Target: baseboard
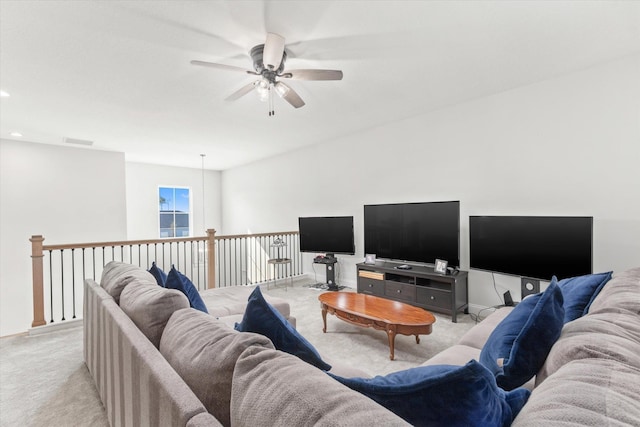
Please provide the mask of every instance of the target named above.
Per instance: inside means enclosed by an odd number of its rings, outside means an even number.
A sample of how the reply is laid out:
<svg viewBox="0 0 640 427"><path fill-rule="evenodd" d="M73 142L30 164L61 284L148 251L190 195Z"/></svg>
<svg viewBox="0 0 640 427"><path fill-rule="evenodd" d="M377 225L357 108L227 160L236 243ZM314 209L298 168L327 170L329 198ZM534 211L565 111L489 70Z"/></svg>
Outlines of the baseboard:
<svg viewBox="0 0 640 427"><path fill-rule="evenodd" d="M28 331L28 335L33 336L56 331L64 330L76 327L82 326L83 322L83 319L72 319L40 326L31 328Z"/></svg>
<svg viewBox="0 0 640 427"><path fill-rule="evenodd" d="M311 273L304 273L303 275L294 277L294 282L296 282L296 277L298 278L297 282L302 282L305 284L320 282L320 283L324 283L325 277L324 275L315 275ZM357 289L357 282L354 280L346 280L341 278L337 278L336 283L337 285L342 286L353 289Z"/></svg>
<svg viewBox="0 0 640 427"><path fill-rule="evenodd" d="M479 312L485 310L493 308L494 307L489 307L481 305L473 304L469 304L468 309L469 312L477 315Z"/></svg>

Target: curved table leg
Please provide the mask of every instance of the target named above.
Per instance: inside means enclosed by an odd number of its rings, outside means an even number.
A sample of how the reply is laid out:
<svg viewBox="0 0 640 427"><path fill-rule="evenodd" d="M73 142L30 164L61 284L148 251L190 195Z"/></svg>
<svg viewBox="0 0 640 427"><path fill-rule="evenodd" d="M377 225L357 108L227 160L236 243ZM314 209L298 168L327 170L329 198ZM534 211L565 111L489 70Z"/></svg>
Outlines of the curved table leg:
<svg viewBox="0 0 640 427"><path fill-rule="evenodd" d="M420 342L419 334L418 336L417 334L415 335L416 339L416 343L419 344Z"/></svg>
<svg viewBox="0 0 640 427"><path fill-rule="evenodd" d="M389 343L390 351L390 360L394 360L394 346L396 331L396 326L394 325L388 325L387 327L387 331Z"/></svg>
<svg viewBox="0 0 640 427"><path fill-rule="evenodd" d="M323 333L326 333L326 324L327 306L324 304L321 305L321 310L323 321Z"/></svg>

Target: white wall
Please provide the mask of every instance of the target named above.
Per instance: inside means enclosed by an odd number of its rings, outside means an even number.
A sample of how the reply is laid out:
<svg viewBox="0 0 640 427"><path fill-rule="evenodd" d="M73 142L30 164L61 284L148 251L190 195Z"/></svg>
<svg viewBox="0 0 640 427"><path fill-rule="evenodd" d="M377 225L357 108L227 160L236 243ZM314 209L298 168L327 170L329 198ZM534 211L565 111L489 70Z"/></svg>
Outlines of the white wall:
<svg viewBox="0 0 640 427"><path fill-rule="evenodd" d="M39 144L21 141L0 140L0 337L23 332L30 328L33 317L32 300L31 245L28 238L38 233L45 237L45 244L52 244L158 238L157 186L162 185L183 186L192 188L194 227L195 235L205 235L204 228L214 228L221 232L220 188L221 172L205 170L204 185L205 189L204 222L203 217L203 182L201 169L179 168L125 162L123 153Z"/></svg>
<svg viewBox="0 0 640 427"><path fill-rule="evenodd" d="M158 186L168 186L187 187L191 189L193 225L192 236L205 236L207 228L215 228L219 235L222 231L220 199L221 173L217 171L204 170L204 197L203 193L202 169L174 167L128 162L126 166L127 209L127 239L151 239L159 237L158 198ZM204 213L203 210L203 196L204 198Z"/></svg>
<svg viewBox="0 0 640 427"><path fill-rule="evenodd" d="M126 212L124 188L125 176L124 155L120 153L81 149L31 143L22 141L0 140L0 337L26 331L33 321L32 300L31 245L28 239L33 235L44 235L45 244L55 244L125 239L126 235Z"/></svg>
<svg viewBox="0 0 640 427"><path fill-rule="evenodd" d="M356 237L356 256L340 256L341 281L354 287L356 278L355 264L363 260L363 204L380 203L461 200L461 265L468 270L468 215L594 215L594 271L620 270L640 265L640 70L640 54L596 67L394 123L253 164L223 172L222 192L223 220L226 233L260 232L297 229L298 216L354 215ZM489 306L502 302L493 288L492 275L486 272L470 271L470 302L476 306ZM518 278L496 275L499 295L509 288L517 301L520 294ZM305 257L305 271L312 272L310 255Z"/></svg>

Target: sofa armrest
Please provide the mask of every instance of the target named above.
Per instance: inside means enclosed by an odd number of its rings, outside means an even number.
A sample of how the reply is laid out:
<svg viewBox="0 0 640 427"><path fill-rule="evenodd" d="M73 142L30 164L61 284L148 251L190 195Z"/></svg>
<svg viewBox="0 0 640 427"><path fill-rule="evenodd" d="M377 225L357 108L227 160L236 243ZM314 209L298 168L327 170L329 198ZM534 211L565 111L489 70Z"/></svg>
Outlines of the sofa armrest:
<svg viewBox="0 0 640 427"><path fill-rule="evenodd" d="M153 345L126 315L112 298L101 298L99 287L95 282L87 280L85 284L85 300L91 303L85 307L85 361L93 378L106 411L110 424L114 426L129 425L184 426L196 415L206 413L206 409L191 390ZM219 423L211 423L199 425L219 425Z"/></svg>

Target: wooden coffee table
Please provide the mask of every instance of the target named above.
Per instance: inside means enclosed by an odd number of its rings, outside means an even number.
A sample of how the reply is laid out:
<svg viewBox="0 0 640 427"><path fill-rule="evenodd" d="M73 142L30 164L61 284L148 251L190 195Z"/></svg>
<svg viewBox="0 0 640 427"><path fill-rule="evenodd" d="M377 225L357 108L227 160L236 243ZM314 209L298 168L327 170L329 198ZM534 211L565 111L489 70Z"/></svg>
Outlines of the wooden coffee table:
<svg viewBox="0 0 640 427"><path fill-rule="evenodd" d="M327 292L319 295L324 326L322 331L326 334L326 317L327 313L333 314L341 320L363 327L369 327L387 332L390 350L390 359L394 360L394 342L396 334L415 335L416 343L420 342L419 335L429 335L432 331L432 326L436 320L433 314L421 308L395 301L370 295L348 292Z"/></svg>

